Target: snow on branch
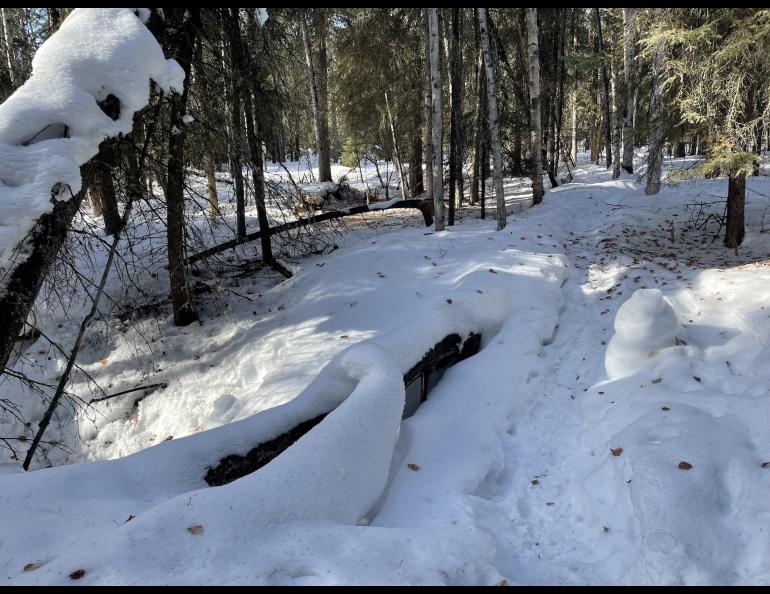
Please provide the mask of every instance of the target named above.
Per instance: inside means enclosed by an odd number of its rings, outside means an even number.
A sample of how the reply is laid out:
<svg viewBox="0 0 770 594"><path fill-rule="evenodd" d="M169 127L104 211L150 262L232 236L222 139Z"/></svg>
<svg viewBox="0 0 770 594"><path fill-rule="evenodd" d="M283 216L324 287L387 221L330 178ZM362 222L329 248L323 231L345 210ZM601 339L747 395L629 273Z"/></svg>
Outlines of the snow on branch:
<svg viewBox="0 0 770 594"><path fill-rule="evenodd" d="M31 231L39 217L52 209L55 199L67 199L81 189L80 167L97 154L100 143L107 138L130 132L134 114L149 103L151 81L166 91L183 89L184 71L175 61L165 59L162 49L140 18L142 11L126 8L80 8L75 10L37 52L33 60L31 78L0 106L0 274L14 249ZM108 100L119 102L119 114L115 120L99 106Z"/></svg>

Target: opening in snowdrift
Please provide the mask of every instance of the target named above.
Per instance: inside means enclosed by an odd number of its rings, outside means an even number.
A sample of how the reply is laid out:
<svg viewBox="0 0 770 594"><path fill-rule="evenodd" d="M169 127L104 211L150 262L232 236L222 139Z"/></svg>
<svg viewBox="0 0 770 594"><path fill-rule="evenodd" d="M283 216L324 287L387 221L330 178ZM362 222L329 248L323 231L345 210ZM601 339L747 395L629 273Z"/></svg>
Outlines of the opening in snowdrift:
<svg viewBox="0 0 770 594"><path fill-rule="evenodd" d="M439 382L447 369L459 362L471 357L479 352L481 345L481 334L471 333L464 341L459 334L454 333L447 336L432 348L412 367L404 375L404 381L406 396L402 420L412 416L422 403L426 401L430 392ZM327 416L328 412L302 422L286 432L253 448L244 456L235 454L224 457L216 466L210 467L204 480L211 486L222 486L255 471L269 463L317 425Z"/></svg>

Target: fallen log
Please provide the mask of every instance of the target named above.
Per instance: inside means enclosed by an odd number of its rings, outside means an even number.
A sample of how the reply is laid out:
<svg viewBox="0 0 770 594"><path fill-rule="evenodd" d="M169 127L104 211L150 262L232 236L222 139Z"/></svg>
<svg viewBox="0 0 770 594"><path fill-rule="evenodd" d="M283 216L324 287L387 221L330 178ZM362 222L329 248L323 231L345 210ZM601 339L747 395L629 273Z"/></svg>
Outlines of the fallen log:
<svg viewBox="0 0 770 594"><path fill-rule="evenodd" d="M477 354L481 347L481 335L472 333L464 341L458 333L448 335L422 356L424 357L406 372L403 377L405 388L405 405L401 419L411 417L419 406L427 400L429 392L437 385L446 370L453 365ZM209 486L221 486L258 470L277 457L322 421L331 410L310 419L304 420L291 429L270 440L262 442L248 451L246 455L232 454L221 459L217 465L209 467L204 479Z"/></svg>
<svg viewBox="0 0 770 594"><path fill-rule="evenodd" d="M320 214L279 225L270 229L270 236L308 225L341 218L353 215L381 210L400 209L415 209L421 211L426 226L431 226L433 222L432 214L428 205L423 200L412 199L398 201L385 208L377 208L377 204L371 205L363 205L342 210L328 212ZM257 231L246 235L243 240L234 239L212 247L188 257L184 260L185 265L189 265L227 250L232 249L244 243L251 242L261 238L261 232Z"/></svg>

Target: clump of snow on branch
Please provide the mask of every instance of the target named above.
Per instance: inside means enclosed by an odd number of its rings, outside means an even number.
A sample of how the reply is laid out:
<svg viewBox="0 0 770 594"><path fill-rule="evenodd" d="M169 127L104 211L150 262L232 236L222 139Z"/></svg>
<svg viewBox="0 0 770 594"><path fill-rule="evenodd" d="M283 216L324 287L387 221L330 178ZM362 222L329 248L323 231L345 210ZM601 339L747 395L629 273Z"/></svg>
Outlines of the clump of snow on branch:
<svg viewBox="0 0 770 594"><path fill-rule="evenodd" d="M68 198L81 189L80 167L96 154L100 143L107 138L130 132L134 114L149 103L151 80L166 91L183 89L184 72L175 61L166 59L158 43L134 10L126 8L81 8L74 11L61 26L39 49L33 60L31 78L0 106L0 269L4 266L14 249L28 234L39 217L52 209L54 200ZM120 101L120 112L116 121L105 114L99 106L111 94Z"/></svg>

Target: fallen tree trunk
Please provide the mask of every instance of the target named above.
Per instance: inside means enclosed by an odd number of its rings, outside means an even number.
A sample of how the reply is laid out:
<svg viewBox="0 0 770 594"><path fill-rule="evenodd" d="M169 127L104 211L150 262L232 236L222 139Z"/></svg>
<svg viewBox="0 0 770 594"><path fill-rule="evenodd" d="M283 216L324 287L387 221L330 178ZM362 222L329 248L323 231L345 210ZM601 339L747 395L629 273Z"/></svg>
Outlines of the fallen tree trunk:
<svg viewBox="0 0 770 594"><path fill-rule="evenodd" d="M270 229L271 236L282 232L316 223L379 210L402 209L417 209L422 213L426 227L432 225L433 221L431 212L424 201L416 199L399 201L386 208L377 208L376 204L372 206L364 205L338 211L332 211L279 225ZM187 266L209 257L238 246L261 238L261 232L257 231L246 235L243 240L234 239L207 249L191 256L184 261Z"/></svg>

